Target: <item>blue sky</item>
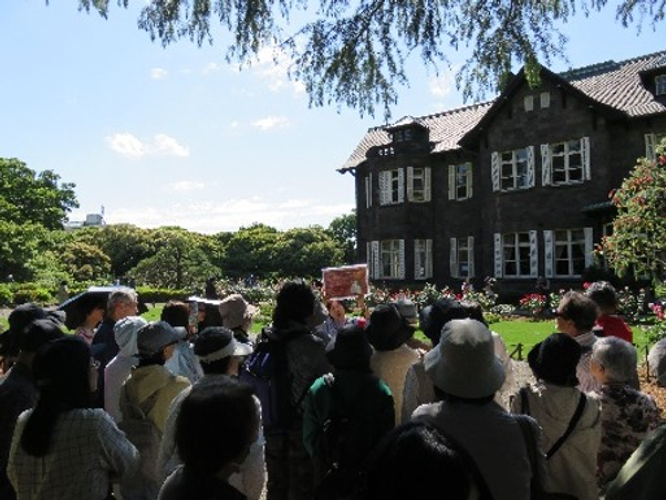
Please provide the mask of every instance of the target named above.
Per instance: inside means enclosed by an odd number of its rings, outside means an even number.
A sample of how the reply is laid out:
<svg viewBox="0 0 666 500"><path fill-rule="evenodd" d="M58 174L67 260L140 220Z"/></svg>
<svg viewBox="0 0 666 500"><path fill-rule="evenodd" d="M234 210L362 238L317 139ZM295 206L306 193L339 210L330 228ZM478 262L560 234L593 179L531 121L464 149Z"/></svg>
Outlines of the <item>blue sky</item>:
<svg viewBox="0 0 666 500"><path fill-rule="evenodd" d="M242 72L224 62L221 45L199 47L185 40L164 49L136 27L138 1L131 1L135 8L124 10L111 1L109 20L77 10L75 0L46 4L43 0L17 0L0 2L0 157L18 157L36 171L52 169L66 182L74 182L81 207L69 217L77 221L105 206L105 219L110 223L128 222L146 228L172 224L203 233L233 231L259 221L282 230L316 224L327 226L334 217L350 212L354 205L354 178L337 172L369 127L383 124L383 117L361 118L355 109L311 108L301 85L288 80L283 66L274 67L268 56ZM613 20L613 6L605 12L570 22L562 31L569 36L568 61L555 61L550 69L560 71L613 59L620 60L665 49L664 41L648 25L638 34L635 26L625 29ZM416 59L410 65L411 86L400 90L399 104L392 110L393 119L429 114L464 105L450 73L429 76ZM463 55L449 54L454 69L463 63Z"/></svg>

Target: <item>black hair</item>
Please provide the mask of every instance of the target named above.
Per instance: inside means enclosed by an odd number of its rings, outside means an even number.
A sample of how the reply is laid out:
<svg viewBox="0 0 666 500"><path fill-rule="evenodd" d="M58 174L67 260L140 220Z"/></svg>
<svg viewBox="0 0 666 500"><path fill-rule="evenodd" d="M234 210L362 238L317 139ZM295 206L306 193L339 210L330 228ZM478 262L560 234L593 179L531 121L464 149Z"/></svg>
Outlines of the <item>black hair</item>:
<svg viewBox="0 0 666 500"><path fill-rule="evenodd" d="M230 377L206 377L195 384L190 393L183 401L176 423L175 441L184 465L191 470L202 473L215 474L222 468L236 460L242 461L255 437L255 433L260 424L252 390L249 386L240 383Z"/></svg>
<svg viewBox="0 0 666 500"><path fill-rule="evenodd" d="M27 421L21 439L21 447L30 455L39 457L47 454L50 447L53 430L60 414L75 408L85 408L89 406L91 399L89 380L91 354L88 346L80 337L68 336L47 343L37 351L33 364L33 373L40 391L38 402Z"/></svg>
<svg viewBox="0 0 666 500"><path fill-rule="evenodd" d="M435 427L422 421L410 421L399 426L389 432L371 454L362 475L363 479L358 498L360 500L402 500L406 498L430 498L445 485L447 500L467 500L474 485L482 491L481 499L488 499L487 487L480 477L478 469L466 452L453 441Z"/></svg>
<svg viewBox="0 0 666 500"><path fill-rule="evenodd" d="M174 327L184 327L187 329L189 325L189 306L183 302L177 301L169 301L163 308L160 319L168 323Z"/></svg>
<svg viewBox="0 0 666 500"><path fill-rule="evenodd" d="M282 327L291 322L306 324L308 319L313 313L316 300L314 293L311 287L302 281L289 281L282 286L276 297L276 306L273 312L273 322L275 326Z"/></svg>
<svg viewBox="0 0 666 500"><path fill-rule="evenodd" d="M595 302L599 307L601 309L605 311L614 311L617 306L617 296L615 288L607 281L598 281L592 283L586 290L585 294Z"/></svg>
<svg viewBox="0 0 666 500"><path fill-rule="evenodd" d="M450 321L454 319L462 319L468 316L466 312L459 302L453 299L447 298L441 298L432 304L423 308L420 312L419 317L421 330L431 341L435 346L439 343L443 327Z"/></svg>
<svg viewBox="0 0 666 500"><path fill-rule="evenodd" d="M96 309L101 309L106 311L106 307L107 297L104 295L97 295L93 293L85 295L78 300L76 304L76 309L79 315L80 322L83 322L92 311Z"/></svg>
<svg viewBox="0 0 666 500"><path fill-rule="evenodd" d="M460 302L462 307L466 313L468 318L481 322L484 326L488 327L488 323L486 321L484 317L483 310L482 306L478 302L472 301L464 300Z"/></svg>
<svg viewBox="0 0 666 500"><path fill-rule="evenodd" d="M230 362L232 358L231 356L227 356L223 358L215 361L210 362L206 362L199 360L202 370L205 375L222 374L227 374L229 369Z"/></svg>

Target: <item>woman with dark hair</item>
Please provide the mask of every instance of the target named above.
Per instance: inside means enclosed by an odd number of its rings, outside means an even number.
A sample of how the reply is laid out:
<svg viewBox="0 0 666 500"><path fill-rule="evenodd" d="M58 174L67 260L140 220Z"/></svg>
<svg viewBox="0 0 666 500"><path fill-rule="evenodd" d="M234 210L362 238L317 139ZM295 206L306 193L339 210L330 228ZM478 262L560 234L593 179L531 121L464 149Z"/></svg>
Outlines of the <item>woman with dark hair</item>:
<svg viewBox="0 0 666 500"><path fill-rule="evenodd" d="M266 446L265 453L267 472L267 491L269 500L311 500L313 491L313 469L311 460L303 444L303 417L302 400L315 379L331 371L331 366L327 360L323 341L311 333L307 325L310 318L313 314L316 300L312 289L302 281L290 281L283 285L276 298L276 306L273 313L273 324L267 332L268 342L284 342L287 366L291 380L286 391L277 397L289 398L288 405L294 410L291 422L282 429L265 429Z"/></svg>
<svg viewBox="0 0 666 500"><path fill-rule="evenodd" d="M37 352L33 366L35 378L40 389L40 396L36 407L21 414L16 425L9 458L8 475L19 499L100 500L108 497L112 479L133 474L138 464L138 453L104 410L89 408L92 392L96 389L97 366L86 343L75 337L66 337L48 343Z"/></svg>
<svg viewBox="0 0 666 500"><path fill-rule="evenodd" d="M402 500L407 498L422 499L440 496L449 500L466 500L474 498L480 500L493 500L475 464L467 453L437 428L424 422L412 421L399 426L388 433L371 455L362 473L363 481L355 497L358 500Z"/></svg>
<svg viewBox="0 0 666 500"><path fill-rule="evenodd" d="M81 321L75 330L75 334L83 339L88 345L92 344L96 328L100 324L104 317L106 309L106 298L98 295L91 294L83 297L77 302L77 312Z"/></svg>
<svg viewBox="0 0 666 500"><path fill-rule="evenodd" d="M234 472L238 472L256 438L260 418L251 388L228 377L202 378L183 401L176 422L176 444L183 462L166 480L159 494L158 500L185 500L196 499L217 500L244 500L246 496L229 484L228 479Z"/></svg>

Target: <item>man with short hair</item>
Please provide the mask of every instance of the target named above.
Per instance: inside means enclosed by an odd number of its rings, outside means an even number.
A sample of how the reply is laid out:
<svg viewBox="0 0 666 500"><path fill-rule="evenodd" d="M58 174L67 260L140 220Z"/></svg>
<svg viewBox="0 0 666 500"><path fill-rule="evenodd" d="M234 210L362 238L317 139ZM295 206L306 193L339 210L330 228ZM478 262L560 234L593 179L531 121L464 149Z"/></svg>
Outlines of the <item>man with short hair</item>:
<svg viewBox="0 0 666 500"><path fill-rule="evenodd" d="M590 372L590 358L593 346L597 339L592 330L596 321L598 310L596 303L591 299L582 293L574 291L568 291L562 298L555 313L558 331L571 337L581 346L582 354L576 370L579 383L578 388L584 392L598 391L601 387L599 383Z"/></svg>
<svg viewBox="0 0 666 500"><path fill-rule="evenodd" d="M98 391L95 400L95 407L104 408L104 376L106 365L119 353L119 347L115 339L114 326L117 321L129 316L133 316L138 314L138 297L135 290L128 288L120 288L111 293L108 298L105 317L96 331L92 343L92 347L100 343L104 347L93 348L94 357L99 361L100 365L98 372Z"/></svg>

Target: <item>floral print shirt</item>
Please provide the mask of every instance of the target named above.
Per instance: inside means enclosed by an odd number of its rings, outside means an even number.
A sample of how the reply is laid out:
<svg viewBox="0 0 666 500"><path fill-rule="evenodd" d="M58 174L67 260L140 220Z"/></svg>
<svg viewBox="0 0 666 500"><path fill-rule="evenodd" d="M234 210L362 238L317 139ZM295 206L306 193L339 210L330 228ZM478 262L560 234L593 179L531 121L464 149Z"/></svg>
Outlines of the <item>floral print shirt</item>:
<svg viewBox="0 0 666 500"><path fill-rule="evenodd" d="M601 402L602 436L597 458L597 483L601 488L614 478L627 460L640 444L644 437L658 426L660 417L659 409L651 397L624 384L610 384L602 386L600 390L596 395Z"/></svg>

